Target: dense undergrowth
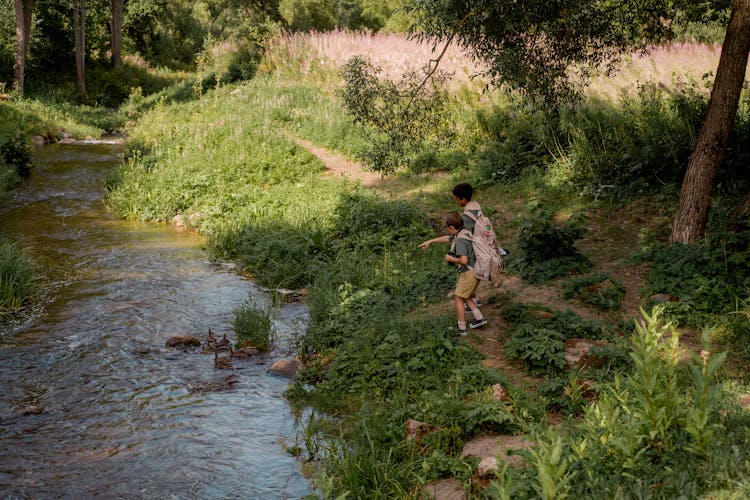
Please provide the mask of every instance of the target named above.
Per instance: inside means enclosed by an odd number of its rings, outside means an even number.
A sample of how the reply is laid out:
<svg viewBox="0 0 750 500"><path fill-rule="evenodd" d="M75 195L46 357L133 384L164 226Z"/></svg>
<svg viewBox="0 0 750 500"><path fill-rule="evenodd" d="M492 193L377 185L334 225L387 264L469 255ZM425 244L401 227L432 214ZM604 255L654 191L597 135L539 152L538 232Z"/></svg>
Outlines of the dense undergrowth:
<svg viewBox="0 0 750 500"><path fill-rule="evenodd" d="M326 167L294 140L300 138L353 157L377 158L354 116L344 112L341 75L316 65L315 58L278 49L259 58L250 50L235 68L241 78L222 78L209 61L237 61L213 52L201 74L163 88L131 90L116 119L133 120L125 163L108 178L108 202L117 215L138 220L171 221L177 214L207 236L212 256L235 260L264 286L307 289L311 321L298 346L307 366L287 393L295 408L309 410L295 450L311 465L314 484L325 498L417 498L420 485L439 478L454 477L478 497L513 498L611 497L740 496L748 491L747 413L735 403L744 387L709 342L750 359L745 343L750 331L750 275L747 232L727 232L726 217L713 220L707 240L697 247L668 246L652 214L644 213L640 246L618 251L622 264L645 262L652 271L642 306L662 303L657 312L635 319L622 313L624 284L595 265L610 248L579 245L595 228L584 215L597 210L616 225L622 207L656 199L669 214L707 99L696 83L667 88L645 85L612 101L592 99L554 113L531 109L516 97L465 84L437 96L447 117L439 149L420 153L414 142L387 160L399 172L371 190L323 173ZM574 313L521 302L509 292L486 296L487 308L509 324L496 340L528 375L528 386L501 370L482 367L478 351L451 332L454 311L443 305L456 273L443 263L441 249L418 250L417 243L434 236L444 214L457 208L447 193L457 179L480 186L479 199L490 214L507 218L497 229L512 254L508 269L530 283L556 286L567 299L596 311L602 320L585 319ZM486 433L525 434L538 444L524 455L528 466L503 468L485 490L472 481L477 461L458 459L465 441ZM744 94L714 213L721 214L747 189L748 178L741 168L750 158L750 102ZM705 336L702 354L686 362L668 322L695 328L718 326ZM565 341L582 338L598 342L591 355L602 362L579 370L565 364ZM270 340L266 315L249 306L238 308L236 331ZM404 440L404 422L411 418L431 424L419 440ZM109 129L94 119L65 127L88 135L88 126ZM493 399L491 386L502 383L510 395L505 401ZM18 113L41 104L30 102L0 111ZM409 127L400 123L396 133L409 134ZM547 425L555 418L564 422L553 429Z"/></svg>

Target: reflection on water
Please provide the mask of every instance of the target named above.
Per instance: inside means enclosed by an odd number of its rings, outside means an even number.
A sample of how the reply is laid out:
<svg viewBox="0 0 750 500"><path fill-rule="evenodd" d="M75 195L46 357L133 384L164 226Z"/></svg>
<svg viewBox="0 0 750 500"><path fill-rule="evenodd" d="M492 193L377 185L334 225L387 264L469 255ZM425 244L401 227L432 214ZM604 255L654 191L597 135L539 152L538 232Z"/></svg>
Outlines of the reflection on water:
<svg viewBox="0 0 750 500"><path fill-rule="evenodd" d="M208 329L231 336L232 309L247 299L266 300L250 281L206 260L197 234L176 232L165 226L120 221L109 215L101 199L105 175L116 161L117 147L98 145L48 146L36 153L34 176L7 209L0 211L0 231L16 238L45 270L48 287L39 299L42 304L19 324L0 326L0 493L3 497L212 498L300 498L311 491L294 458L284 452L280 442L294 440L294 422L283 396L288 381L265 373L274 360L291 355L288 340L307 318L303 305L287 305L277 313L282 346L272 353L249 360L236 360L233 370L215 370L212 356L164 348L166 338L178 334L204 336ZM19 409L32 405L43 407L41 415L20 415Z"/></svg>

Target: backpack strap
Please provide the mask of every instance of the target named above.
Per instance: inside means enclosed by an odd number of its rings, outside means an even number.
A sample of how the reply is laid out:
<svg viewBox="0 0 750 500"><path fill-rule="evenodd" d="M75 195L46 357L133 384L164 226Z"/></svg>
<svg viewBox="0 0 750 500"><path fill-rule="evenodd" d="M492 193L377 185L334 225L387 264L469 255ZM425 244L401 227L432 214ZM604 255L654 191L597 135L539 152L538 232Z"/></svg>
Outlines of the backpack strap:
<svg viewBox="0 0 750 500"><path fill-rule="evenodd" d="M459 237L467 240L473 244L474 239L472 233L466 229L461 229L454 237L451 243L450 251L455 252L456 241Z"/></svg>

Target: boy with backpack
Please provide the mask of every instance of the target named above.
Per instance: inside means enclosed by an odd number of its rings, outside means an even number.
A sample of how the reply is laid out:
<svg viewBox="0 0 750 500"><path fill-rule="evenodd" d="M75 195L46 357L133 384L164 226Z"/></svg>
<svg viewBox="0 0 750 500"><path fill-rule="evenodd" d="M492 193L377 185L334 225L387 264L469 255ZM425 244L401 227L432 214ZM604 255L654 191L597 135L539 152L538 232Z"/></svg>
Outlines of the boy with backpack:
<svg viewBox="0 0 750 500"><path fill-rule="evenodd" d="M470 310L475 318L467 325L472 329L484 326L488 323L480 311L474 298L476 290L480 281L472 270L476 263L476 258L473 246L471 233L465 228L463 218L457 214L451 214L445 219L449 235L439 237L428 240L420 244L420 248L425 249L434 243L451 243L451 249L445 256L445 261L458 267L458 275L455 293L455 305L457 317L457 329L459 334L467 335L466 310Z"/></svg>

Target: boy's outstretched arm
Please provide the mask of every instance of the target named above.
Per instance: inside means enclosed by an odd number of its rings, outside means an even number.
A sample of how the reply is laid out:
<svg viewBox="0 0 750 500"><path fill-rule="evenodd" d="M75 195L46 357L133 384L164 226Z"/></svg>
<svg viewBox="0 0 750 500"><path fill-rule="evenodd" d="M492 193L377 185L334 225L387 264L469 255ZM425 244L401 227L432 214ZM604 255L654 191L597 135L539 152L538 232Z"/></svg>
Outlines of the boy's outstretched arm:
<svg viewBox="0 0 750 500"><path fill-rule="evenodd" d="M451 240L449 235L445 235L443 236L438 237L422 242L419 246L419 248L425 249L434 243L447 243Z"/></svg>

